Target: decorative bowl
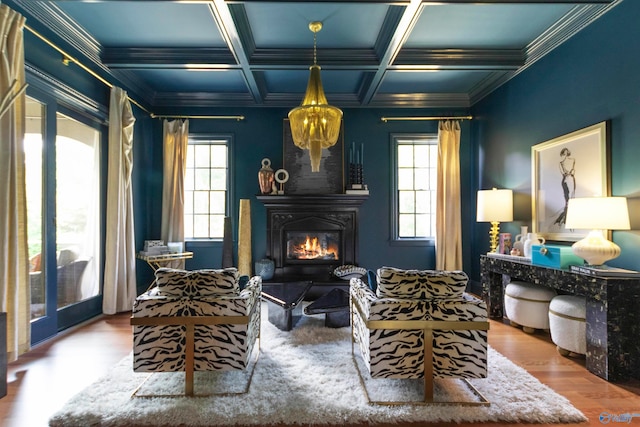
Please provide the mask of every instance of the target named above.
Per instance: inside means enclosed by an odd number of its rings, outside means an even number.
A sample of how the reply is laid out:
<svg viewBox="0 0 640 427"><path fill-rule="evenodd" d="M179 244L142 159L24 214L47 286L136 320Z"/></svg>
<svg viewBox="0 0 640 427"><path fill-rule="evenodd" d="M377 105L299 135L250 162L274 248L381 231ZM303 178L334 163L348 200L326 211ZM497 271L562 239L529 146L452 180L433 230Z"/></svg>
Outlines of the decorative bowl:
<svg viewBox="0 0 640 427"><path fill-rule="evenodd" d="M365 268L352 265L344 265L337 267L334 271L334 275L339 278L343 280L349 280L352 278L358 278L362 276L368 272Z"/></svg>

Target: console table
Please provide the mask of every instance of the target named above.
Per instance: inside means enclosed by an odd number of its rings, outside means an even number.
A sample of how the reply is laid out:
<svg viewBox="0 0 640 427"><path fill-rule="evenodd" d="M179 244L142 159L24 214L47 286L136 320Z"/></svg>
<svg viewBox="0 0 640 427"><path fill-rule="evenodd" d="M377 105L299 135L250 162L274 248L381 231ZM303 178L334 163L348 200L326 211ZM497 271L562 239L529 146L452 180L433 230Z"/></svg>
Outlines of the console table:
<svg viewBox="0 0 640 427"><path fill-rule="evenodd" d="M621 381L631 378L640 379L640 278L604 277L579 274L566 270L553 269L511 259L482 255L480 261L483 292L490 318L503 318L503 290L511 279L530 282L556 289L561 293L585 296L587 300L586 313L586 339L587 343L586 366L589 371L609 381Z"/></svg>

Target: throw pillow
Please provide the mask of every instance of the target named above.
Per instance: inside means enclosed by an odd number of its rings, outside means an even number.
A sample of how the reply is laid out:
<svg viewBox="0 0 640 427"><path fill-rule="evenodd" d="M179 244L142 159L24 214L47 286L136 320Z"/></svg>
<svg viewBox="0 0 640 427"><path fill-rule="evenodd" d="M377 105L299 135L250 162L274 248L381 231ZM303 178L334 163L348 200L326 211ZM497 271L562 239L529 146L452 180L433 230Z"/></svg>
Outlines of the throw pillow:
<svg viewBox="0 0 640 427"><path fill-rule="evenodd" d="M157 286L159 295L178 297L199 297L229 295L236 295L239 293L238 272L236 268L215 269L206 269L190 271L167 268L160 268L155 272Z"/></svg>
<svg viewBox="0 0 640 427"><path fill-rule="evenodd" d="M377 288L377 278L375 272L371 270L367 270L367 281L370 289L374 292L376 292Z"/></svg>
<svg viewBox="0 0 640 427"><path fill-rule="evenodd" d="M466 273L462 271L418 270L404 270L392 267L382 267L377 270L378 284L376 295L380 298L399 298L424 299L460 297L465 291L468 281L468 277Z"/></svg>

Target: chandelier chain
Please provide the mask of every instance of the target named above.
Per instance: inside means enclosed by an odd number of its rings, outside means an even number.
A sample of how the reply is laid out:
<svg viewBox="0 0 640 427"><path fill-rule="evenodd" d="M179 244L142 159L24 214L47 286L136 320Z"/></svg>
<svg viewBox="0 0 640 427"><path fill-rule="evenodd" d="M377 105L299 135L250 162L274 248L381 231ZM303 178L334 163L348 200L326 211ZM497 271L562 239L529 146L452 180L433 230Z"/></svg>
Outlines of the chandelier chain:
<svg viewBox="0 0 640 427"><path fill-rule="evenodd" d="M316 50L317 36L317 32L314 32L314 46L313 57L313 61L314 65L317 65L317 54Z"/></svg>

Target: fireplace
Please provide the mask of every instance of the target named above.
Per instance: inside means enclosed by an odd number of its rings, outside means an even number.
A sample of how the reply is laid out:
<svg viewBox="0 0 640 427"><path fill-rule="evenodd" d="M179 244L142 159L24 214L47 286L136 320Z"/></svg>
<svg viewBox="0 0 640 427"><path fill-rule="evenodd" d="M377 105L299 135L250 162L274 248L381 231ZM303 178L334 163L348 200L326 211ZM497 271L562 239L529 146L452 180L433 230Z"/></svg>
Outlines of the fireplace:
<svg viewBox="0 0 640 427"><path fill-rule="evenodd" d="M369 196L335 194L331 195L286 196L280 195L256 196L266 207L267 221L266 256L274 261L275 269L274 281L278 282L302 280L311 280L315 285L341 283L333 274L334 269L342 264L358 264L358 219L359 207Z"/></svg>

